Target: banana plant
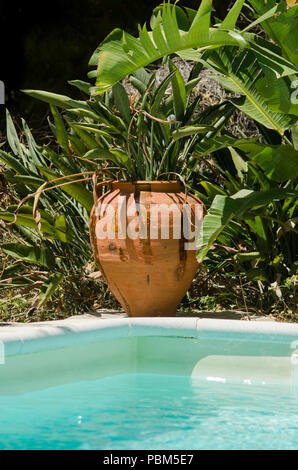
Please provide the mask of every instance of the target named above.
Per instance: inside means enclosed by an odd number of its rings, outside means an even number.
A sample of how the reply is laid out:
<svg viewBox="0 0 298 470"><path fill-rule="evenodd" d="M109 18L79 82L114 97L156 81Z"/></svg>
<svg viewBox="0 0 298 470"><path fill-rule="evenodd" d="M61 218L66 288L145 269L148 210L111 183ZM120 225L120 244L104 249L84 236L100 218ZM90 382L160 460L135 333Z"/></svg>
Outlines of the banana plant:
<svg viewBox="0 0 298 470"><path fill-rule="evenodd" d="M222 245L229 244L229 238L232 228L232 240L245 245L245 250L239 250L233 257L244 265L248 279L266 281L270 283L278 282L296 270L298 232L297 227L298 199L298 152L290 145L269 146L258 142L254 139L236 139L225 134L197 146L197 157L202 158L211 148L213 161L221 177L221 185L202 181L197 185L197 193L210 207L204 221L198 247L198 261L202 262L208 255L210 249L216 241Z"/></svg>
<svg viewBox="0 0 298 470"><path fill-rule="evenodd" d="M272 41L279 49L283 57L292 62L298 69L298 55L296 46L298 39L297 17L298 9L297 2L283 0L277 3L273 0L268 0L264 6L263 0L249 0L249 4L253 7L252 12L253 16L257 18L256 22L260 23ZM263 94L271 109L275 111L291 114L297 116L298 102L297 98L298 78L297 72L282 80L278 80L268 71L266 71L266 80L260 81L258 85L262 87ZM297 120L293 125L291 129L293 144L297 150L298 147L297 140Z"/></svg>
<svg viewBox="0 0 298 470"><path fill-rule="evenodd" d="M238 96L230 99L233 105L263 126L277 131L281 136L298 121L298 105L291 102L291 88L296 79L297 67L290 57L283 57L281 49L272 43L249 32L245 29L241 31L235 27L244 2L237 0L225 19L213 27L211 25L211 2L203 0L198 10L185 9L169 3L161 5L154 10L151 22L151 31L147 31L146 25L139 29L139 37L135 38L120 30L114 30L99 46L90 60L90 65L97 65L97 70L90 73L90 77L96 76L96 86L91 90L95 96L105 91L139 68L144 67L160 58L177 54L183 59L196 61L215 71L215 77L224 87ZM253 23L270 24L274 22L277 8L266 8L265 14Z"/></svg>
<svg viewBox="0 0 298 470"><path fill-rule="evenodd" d="M282 50L282 55L298 67L298 54L296 45L298 41L297 18L298 7L297 2L283 0L279 2L272 0L268 0L265 2L262 0L248 0L248 2L253 8L253 14L269 36ZM272 12L274 16L272 21Z"/></svg>
<svg viewBox="0 0 298 470"><path fill-rule="evenodd" d="M96 85L91 91L96 96L120 81L124 76L132 73L140 66L144 67L159 58L176 54L185 60L192 60L214 71L214 76L225 89L233 94L228 101L255 121L261 131L262 143L255 139L237 139L219 131L197 141L187 164L192 175L198 159L210 154L223 156L220 162L221 167L227 166L227 151L237 168L237 175L221 175L225 182L219 187L211 181L199 181L200 196L212 205L203 225L203 233L198 254L199 261L203 260L212 244L223 231L228 230L232 221L240 221L257 233L258 240L270 239L270 229L285 233L284 227L292 227L296 206L292 199L296 197L297 159L297 132L298 106L292 99L292 90L297 78L297 65L295 48L288 46L295 36L289 34L297 25L295 21L296 7L286 10L286 2L282 1L280 6L269 0L264 8L263 1L251 0L252 4L258 14L256 20L241 31L236 25L244 2L237 0L225 19L212 27L210 17L210 4L203 1L197 11L175 5L163 4L154 10L150 25L151 31L145 26L139 29L139 38L134 38L119 30L113 31L100 45L91 58L90 65L97 65L97 70L90 73L90 77L96 77ZM276 44L248 31L258 24L263 25ZM263 209L263 216L255 220L252 216L254 209ZM242 187L247 173L251 175L250 187ZM290 207L289 211L281 211L279 204ZM279 37L280 27L285 23L285 32ZM269 217L268 228L264 229L265 217ZM192 35L198 23L201 27ZM288 264L294 259L289 255ZM288 132L292 128L292 138ZM280 225L276 221L281 216ZM177 136L184 131L179 129ZM209 46L204 42L208 38ZM235 40L233 45L230 38Z"/></svg>
<svg viewBox="0 0 298 470"><path fill-rule="evenodd" d="M127 33L119 29L113 30L95 51L90 60L90 65L98 67L98 69L89 73L90 78L97 76L94 93L102 93L135 71L165 56L181 51L194 49L200 51L225 45L237 45L245 40L239 35L231 34L243 4L245 0L237 0L234 6L225 19L221 28L211 27L211 21L212 3L208 0L202 0L200 7L197 11L188 8L184 9L166 2L155 9L151 21L151 31L147 31L147 26L139 27L139 37L135 38Z"/></svg>

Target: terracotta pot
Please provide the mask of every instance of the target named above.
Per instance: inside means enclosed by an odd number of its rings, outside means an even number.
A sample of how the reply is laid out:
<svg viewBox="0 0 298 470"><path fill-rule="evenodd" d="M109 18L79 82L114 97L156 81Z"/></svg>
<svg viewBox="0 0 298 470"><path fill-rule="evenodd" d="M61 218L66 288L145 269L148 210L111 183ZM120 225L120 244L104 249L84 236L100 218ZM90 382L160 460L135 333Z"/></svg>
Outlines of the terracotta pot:
<svg viewBox="0 0 298 470"><path fill-rule="evenodd" d="M181 300L190 286L198 267L194 248L186 249L187 240L183 228L183 205L188 204L189 218L194 224L196 210L201 216L201 222L206 209L199 199L191 195L186 196L182 185L178 182L155 181L121 182L117 181L110 184L110 190L102 196L98 196L90 216L90 239L95 259L109 287L122 306L128 316L173 316ZM170 207L176 208L175 214L166 214ZM156 208L161 210L160 216L155 212ZM167 220L170 232L167 235Z"/></svg>

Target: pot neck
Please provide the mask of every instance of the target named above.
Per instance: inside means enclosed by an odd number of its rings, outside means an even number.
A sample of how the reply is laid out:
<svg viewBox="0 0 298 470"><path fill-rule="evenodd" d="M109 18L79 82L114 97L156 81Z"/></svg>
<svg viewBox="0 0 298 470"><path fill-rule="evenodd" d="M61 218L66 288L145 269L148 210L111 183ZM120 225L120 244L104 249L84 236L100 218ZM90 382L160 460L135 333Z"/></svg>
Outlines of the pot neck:
<svg viewBox="0 0 298 470"><path fill-rule="evenodd" d="M132 181L134 182L126 181L115 181L109 184L112 190L118 190L126 192L146 191L151 192L177 192L184 191L184 187L182 183L178 181Z"/></svg>

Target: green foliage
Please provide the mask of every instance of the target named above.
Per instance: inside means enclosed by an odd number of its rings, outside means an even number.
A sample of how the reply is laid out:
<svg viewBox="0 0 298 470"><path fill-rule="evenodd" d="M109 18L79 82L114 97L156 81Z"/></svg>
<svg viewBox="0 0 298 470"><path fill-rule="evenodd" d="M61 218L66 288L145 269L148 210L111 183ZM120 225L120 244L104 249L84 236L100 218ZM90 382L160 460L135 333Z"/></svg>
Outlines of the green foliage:
<svg viewBox="0 0 298 470"><path fill-rule="evenodd" d="M187 9L187 13L180 7L165 3L155 9L151 21L151 31L148 31L146 25L139 27L139 38L135 38L127 33L119 29L113 30L100 45L94 53L90 60L90 65L95 66L99 65L96 84L95 93L100 93L105 91L133 72L163 57L179 51L195 48L204 48L217 47L223 45L237 45L239 41L226 31L211 27L211 14L212 8L210 0L202 0L198 11ZM96 76L96 71L89 73L90 78ZM237 0L237 4L243 4L243 0Z"/></svg>
<svg viewBox="0 0 298 470"><path fill-rule="evenodd" d="M90 65L98 65L96 87L93 91L95 95L109 88L126 74L159 58L177 53L184 60L193 60L214 71L215 77L225 89L235 95L228 99L233 107L237 108L255 121L260 129L262 141L243 139L238 140L227 134L219 135L222 127L216 128L216 123L207 135L197 140L192 150L192 158L188 158L186 175L193 180L192 170L197 167L194 159L215 152L218 171L223 181L220 186L209 180L200 180L198 195L208 203L214 201L204 222L198 257L200 262L220 234L233 220L249 228L250 240L254 252L260 253L259 261L264 260L277 271L276 278L281 276L281 269L275 268L284 262L288 272L296 258L297 251L292 243L293 231L288 227L296 226L293 220L297 207L295 202L298 170L297 165L296 126L298 114L298 107L292 99L291 92L298 72L294 45L289 47L297 29L296 11L297 7L286 10L285 1L278 7L270 0L264 9L264 3L253 0L252 4L259 16L251 26L261 23L274 40L276 44L248 32L249 26L242 31L235 26L244 2L237 0L226 18L213 29L210 20L210 4L202 2L198 11L180 8L176 5L165 4L155 9L151 22L151 32L145 26L139 30L139 38L134 38L117 29L100 45L91 59ZM176 76L173 85L173 99L177 116L181 117L184 107L184 90ZM175 129L173 136L178 143L181 138L189 137L200 129L200 117L194 124ZM276 134L283 136L287 145L276 145ZM235 170L233 175L226 170L229 166ZM260 279L270 279L262 274ZM288 132L292 128L292 139ZM281 32L282 24L286 32ZM239 231L235 236L241 238ZM192 181L192 189L196 188Z"/></svg>
<svg viewBox="0 0 298 470"><path fill-rule="evenodd" d="M200 182L199 187L206 194L200 194L211 206L204 220L199 244L198 257L199 263L209 256L209 251L216 240L223 245L229 245L232 238L234 246L238 248L233 259L246 270L246 274L250 280L265 281L269 284L285 279L296 272L298 232L296 228L298 207L297 203L298 189L298 152L290 145L273 146L258 144L251 139L235 141L229 135L210 140L210 145L216 149L214 156L214 162L221 177L221 186L213 185L213 192L208 191L207 182ZM237 148L237 159L233 153L230 144ZM224 150L224 146L230 149L230 154ZM203 156L205 151L201 146L200 151ZM208 140L204 146L208 147Z"/></svg>
<svg viewBox="0 0 298 470"><path fill-rule="evenodd" d="M285 40L283 36L279 39L281 46L279 47L264 39L236 28L236 23L244 1L237 0L225 19L215 28L211 26L210 13L210 1L202 2L198 11L182 8L168 3L156 8L151 21L152 32L148 32L145 25L140 31L139 38L134 38L119 30L112 32L97 49L90 61L91 65L98 65L96 87L92 90L95 95L108 89L127 75L159 58L175 53L184 59L194 60L215 71L217 79L225 88L241 96L230 99L233 105L265 127L275 130L282 135L298 120L298 105L291 102L291 87L295 80L298 69L293 57L283 56ZM176 94L179 89L176 75L173 84L173 90L177 120L183 109L183 101L180 88L180 96ZM270 26L277 20L273 16L277 9L270 8L268 4L263 23ZM294 25L295 15L278 11L280 21L287 22L289 15ZM274 40L277 33L273 25L270 30L275 31ZM258 5L264 2L251 2Z"/></svg>
<svg viewBox="0 0 298 470"><path fill-rule="evenodd" d="M0 219L8 225L13 223L13 241L1 244L2 255L17 260L16 269L5 268L1 274L0 288L11 289L22 286L27 289L40 291L39 306L44 305L51 297L66 275L80 274L91 257L88 234L88 226L89 212L92 206L92 188L89 181L71 183L39 194L39 207L34 215L34 200L27 195L34 195L40 187L51 187L50 181L54 178L64 178L71 174L92 173L93 165L71 157L71 153L65 154L65 148L57 148L57 152L46 145L42 147L37 145L26 123L22 120L23 134L20 138L8 111L7 114L7 135L12 154L1 149L0 159L6 180L12 185L13 196L18 202L24 198L27 203L18 209L18 204L8 205L5 209L0 211ZM57 111L53 108L55 123L53 127L54 133L60 124L59 142L65 146L68 141L67 134L62 142L60 137L64 131L61 117L57 118ZM11 240L10 229L3 226L4 238ZM62 179L61 183L78 180L75 176L66 180ZM42 272L37 271L38 267Z"/></svg>
<svg viewBox="0 0 298 470"><path fill-rule="evenodd" d="M213 273L223 269L249 281L256 281L259 287L265 283L279 295L278 286L295 274L297 267L297 187L298 167L297 132L298 106L292 99L292 91L298 76L296 52L293 43L297 28L296 7L286 10L284 1L278 5L269 0L264 8L263 1L249 0L255 22L241 30L236 26L244 1L237 0L224 20L211 24L211 1L203 0L197 11L166 2L155 9L149 26L140 27L138 38L118 29L112 31L93 54L89 64L98 68L88 75L96 79L95 85L79 80L68 82L86 95L86 100L76 100L66 96L39 90L26 90L26 94L50 104L49 125L55 137L55 146L37 145L26 123L22 119L22 138L18 134L9 113L7 113L7 138L11 151L0 149L0 160L5 166L5 177L13 186L16 203L0 212L0 219L7 223L15 223L13 231L15 239L2 245L2 253L17 260L17 266L4 268L0 280L0 288L26 287L39 290L36 306L43 307L63 283L84 269L91 256L88 235L88 217L93 203L91 174L96 172L104 182L110 179L145 180L179 178L206 203L208 209L199 243L198 260L206 263ZM199 73L204 68L212 70L216 79L230 94L224 102L207 107L199 112L200 97L192 98L192 91L200 79ZM260 134L253 138L237 138L226 131L226 125L235 111L241 111L254 121ZM174 55L195 62L188 81L184 81L174 61ZM261 24L274 43L248 31L253 27ZM160 58L170 71L159 83L156 77ZM129 96L122 82L123 77L129 80L136 93ZM215 302L213 296L206 295L206 304ZM43 274L36 271L38 265Z"/></svg>
<svg viewBox="0 0 298 470"><path fill-rule="evenodd" d="M79 273L91 256L88 237L88 216L93 203L92 188L90 184L91 174L96 171L103 179L173 179L177 174L188 182L192 173L188 171L187 161L197 142L209 133L215 131L219 120L221 127L230 116L231 105L227 103L222 106L220 113L206 116L208 124L204 124L204 117L198 118L197 111L198 101L191 103L189 96L198 79L184 83L179 71L173 63L169 62L170 73L158 84L156 78L156 73L139 70L131 78L131 82L142 91L134 102L120 83L108 92L94 100L87 96L85 101L76 101L68 97L41 91L27 91L31 96L49 103L52 116L49 125L57 142L55 146L37 145L25 121L22 124L24 134L20 138L10 115L7 111L7 133L11 153L0 149L0 159L7 169L5 176L13 186L17 201L22 203L9 206L0 213L0 219L12 226L19 242L2 246L3 253L21 261L19 275L23 274L24 284L40 290L38 306L44 306L67 277L75 272ZM32 264L42 265L47 271L42 274L44 282L26 276L23 268ZM0 288L13 288L20 284L19 277L14 281L5 282L5 277L11 280L11 273L3 272ZM173 99L165 93L171 84L173 88ZM74 81L74 85L82 88L82 84ZM83 89L88 91L85 83Z"/></svg>
<svg viewBox="0 0 298 470"><path fill-rule="evenodd" d="M197 143L209 133L217 132L216 126L219 121L221 127L230 117L231 104L224 103L219 114L206 116L206 122L197 114L198 100L194 104L189 98L194 86L198 83L199 79L192 79L185 83L177 67L169 60L169 72L159 84L156 78L156 72L150 72L140 69L130 77L131 84L140 89L138 98L129 97L123 85L118 83L110 90L95 99L90 98L85 101L77 102L68 97L41 91L26 91L29 95L50 103L55 122L51 125L60 146L65 153L69 152L71 147L79 157L86 161L92 161L99 169L107 163L106 170L116 178L131 180L173 179L173 173L178 174L187 181L190 175L187 169L187 159ZM79 185L76 183L76 192L72 194L72 185L68 185L64 188L89 210L88 196L82 188L83 194L79 194ZM50 170L44 168L40 171L50 179L58 176ZM169 86L172 86L172 96L168 97L166 93ZM65 111L63 116L57 112L56 106ZM64 174L71 173L71 169L67 170L64 163Z"/></svg>
<svg viewBox="0 0 298 470"><path fill-rule="evenodd" d="M27 262L31 264L35 264L43 266L49 269L53 268L55 265L55 259L52 252L45 248L40 248L36 246L27 246L23 244L17 243L8 243L2 245L1 249L6 253L15 258Z"/></svg>
<svg viewBox="0 0 298 470"><path fill-rule="evenodd" d="M298 4L288 9L287 6L286 0L282 0L276 5L275 0L268 0L265 5L263 0L248 0L253 7L256 13L256 17L262 16L274 9L274 21L272 20L272 16L263 20L261 24L264 29L274 42L281 47L283 56L291 61L298 67L298 54L296 45L298 41L297 16L298 8Z"/></svg>

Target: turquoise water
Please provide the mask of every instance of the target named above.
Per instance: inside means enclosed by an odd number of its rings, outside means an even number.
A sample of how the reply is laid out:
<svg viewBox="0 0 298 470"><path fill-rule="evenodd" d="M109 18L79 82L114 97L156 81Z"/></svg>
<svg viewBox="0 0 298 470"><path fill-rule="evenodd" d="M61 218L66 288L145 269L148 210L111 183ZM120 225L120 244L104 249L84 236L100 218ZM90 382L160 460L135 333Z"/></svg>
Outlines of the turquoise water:
<svg viewBox="0 0 298 470"><path fill-rule="evenodd" d="M298 396L292 394L289 387L282 385L259 385L224 383L174 376L142 374L129 374L60 386L16 396L0 397L0 449L94 449L98 450L111 449L126 450L149 449L201 450L206 449L298 449Z"/></svg>

